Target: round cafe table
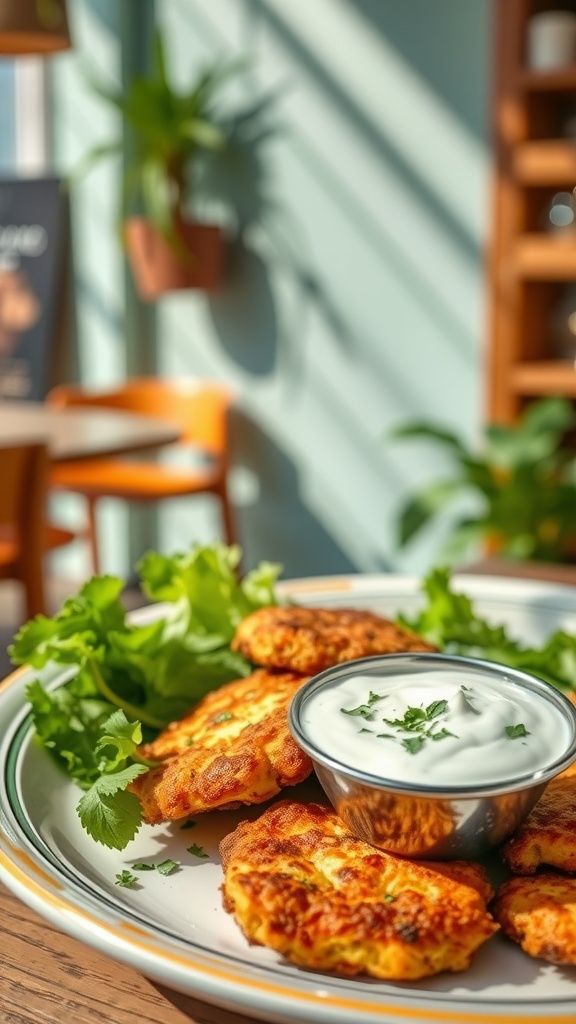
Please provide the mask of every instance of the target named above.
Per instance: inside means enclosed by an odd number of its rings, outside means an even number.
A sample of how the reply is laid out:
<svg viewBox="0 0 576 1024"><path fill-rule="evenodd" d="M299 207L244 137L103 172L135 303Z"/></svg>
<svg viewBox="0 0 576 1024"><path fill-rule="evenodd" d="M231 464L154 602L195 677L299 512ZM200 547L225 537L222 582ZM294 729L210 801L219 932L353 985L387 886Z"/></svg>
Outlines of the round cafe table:
<svg viewBox="0 0 576 1024"><path fill-rule="evenodd" d="M100 408L79 408L55 409L41 402L0 401L0 446L30 441L44 441L48 447L50 458L55 462L130 453L170 444L179 440L181 433L180 427L157 418L116 410Z"/></svg>

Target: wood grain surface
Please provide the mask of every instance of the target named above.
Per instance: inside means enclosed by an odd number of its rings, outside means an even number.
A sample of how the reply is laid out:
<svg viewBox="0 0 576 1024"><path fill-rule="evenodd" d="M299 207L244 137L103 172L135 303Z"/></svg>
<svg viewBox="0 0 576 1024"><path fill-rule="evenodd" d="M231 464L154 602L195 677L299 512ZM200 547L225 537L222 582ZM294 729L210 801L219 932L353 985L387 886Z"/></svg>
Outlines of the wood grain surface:
<svg viewBox="0 0 576 1024"><path fill-rule="evenodd" d="M254 1018L220 1009L156 985L133 970L114 961L57 930L0 885L0 1024L254 1024Z"/></svg>

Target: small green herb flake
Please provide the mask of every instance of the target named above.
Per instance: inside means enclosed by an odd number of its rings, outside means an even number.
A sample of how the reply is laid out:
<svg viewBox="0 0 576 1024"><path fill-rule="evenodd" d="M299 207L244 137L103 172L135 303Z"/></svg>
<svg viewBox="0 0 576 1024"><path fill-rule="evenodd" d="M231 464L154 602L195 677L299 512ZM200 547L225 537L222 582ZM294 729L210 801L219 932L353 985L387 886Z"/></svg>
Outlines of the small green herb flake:
<svg viewBox="0 0 576 1024"><path fill-rule="evenodd" d="M433 702L426 707L426 716L428 720L431 720L446 712L448 708L448 700L442 699Z"/></svg>
<svg viewBox="0 0 576 1024"><path fill-rule="evenodd" d="M384 902L387 903L391 903L395 902L397 898L394 894L387 892L384 896Z"/></svg>
<svg viewBox="0 0 576 1024"><path fill-rule="evenodd" d="M156 865L156 869L160 874L164 875L168 875L175 871L179 866L179 862L175 861L171 859L167 859Z"/></svg>
<svg viewBox="0 0 576 1024"><path fill-rule="evenodd" d="M115 884L122 887L130 888L134 887L138 880L137 876L133 875L129 870L124 870L116 875L116 880Z"/></svg>
<svg viewBox="0 0 576 1024"><path fill-rule="evenodd" d="M340 708L341 713L351 716L360 716L366 718L371 717L372 713L372 708L368 704L364 704L352 709Z"/></svg>
<svg viewBox="0 0 576 1024"><path fill-rule="evenodd" d="M139 862L132 865L132 870L137 871L151 871L155 870L156 865L152 863Z"/></svg>
<svg viewBox="0 0 576 1024"><path fill-rule="evenodd" d="M186 746L188 746L188 747L193 745L195 741L194 737L188 737L186 741Z"/></svg>
<svg viewBox="0 0 576 1024"><path fill-rule="evenodd" d="M410 707L405 711L403 718L392 719L382 719L389 725L399 730L406 731L417 731L421 730L427 721L426 713L422 708Z"/></svg>
<svg viewBox="0 0 576 1024"><path fill-rule="evenodd" d="M204 852L204 848L196 844L192 844L191 846L187 848L187 852L196 857L200 859L208 858L208 854Z"/></svg>
<svg viewBox="0 0 576 1024"><path fill-rule="evenodd" d="M188 820L181 825L180 829L183 830L188 830L193 828L196 827L197 823L195 820Z"/></svg>
<svg viewBox="0 0 576 1024"><path fill-rule="evenodd" d="M506 726L505 729L506 734L509 738L514 739L531 735L526 729L523 723L518 723L520 724Z"/></svg>
<svg viewBox="0 0 576 1024"><path fill-rule="evenodd" d="M219 723L233 719L235 717L233 713L229 712L223 712L216 715L213 720L213 723Z"/></svg>
<svg viewBox="0 0 576 1024"><path fill-rule="evenodd" d="M366 718L370 718L373 710L373 705L383 698L384 695L380 695L371 691L370 692L368 698L367 703L360 705L356 708L350 709L341 708L340 711L344 714L352 716L360 716Z"/></svg>
<svg viewBox="0 0 576 1024"><path fill-rule="evenodd" d="M414 736L402 740L402 744L408 752L412 754L416 754L421 748L425 741L426 736Z"/></svg>
<svg viewBox="0 0 576 1024"><path fill-rule="evenodd" d="M427 735L433 740L441 740L448 737L457 738L456 734L451 733L448 729L443 728L435 732L431 732Z"/></svg>

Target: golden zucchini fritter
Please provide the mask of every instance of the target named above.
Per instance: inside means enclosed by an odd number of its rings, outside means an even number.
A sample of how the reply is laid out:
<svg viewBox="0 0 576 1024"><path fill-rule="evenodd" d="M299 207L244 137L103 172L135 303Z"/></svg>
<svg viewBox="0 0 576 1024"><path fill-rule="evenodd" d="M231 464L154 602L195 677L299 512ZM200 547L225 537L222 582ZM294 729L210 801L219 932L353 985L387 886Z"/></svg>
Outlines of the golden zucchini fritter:
<svg viewBox="0 0 576 1024"><path fill-rule="evenodd" d="M221 841L220 848L225 877L222 885L224 909L233 914L249 942L269 946L300 966L352 975L364 973L381 979L416 980L446 970L466 970L476 949L499 928L485 908L492 891L481 866L466 862L418 863L391 856L354 837L333 810L317 803L302 804L282 799L253 822L245 821Z"/></svg>
<svg viewBox="0 0 576 1024"><path fill-rule="evenodd" d="M258 670L249 677L226 684L203 698L189 715L179 722L172 723L155 741L140 749L147 758L163 760L161 764L135 779L129 788L141 801L145 823L158 823L216 809L232 809L245 804L261 803L276 795L284 786L298 784L312 772L311 761L294 742L288 727L288 707L293 695L306 678L294 673Z"/></svg>
<svg viewBox="0 0 576 1024"><path fill-rule="evenodd" d="M513 873L520 875L533 874L542 863L569 872L576 872L576 762L550 782L540 799L527 817L502 848L503 857Z"/></svg>
<svg viewBox="0 0 576 1024"><path fill-rule="evenodd" d="M576 879L544 870L534 877L513 877L502 884L498 891L494 907L494 913L505 934L519 945L530 956L563 965L576 965Z"/></svg>
<svg viewBox="0 0 576 1024"><path fill-rule="evenodd" d="M408 651L436 651L437 649L412 632L374 613L364 610L341 608L332 609L298 606L273 606L260 609L250 614L239 624L232 645L233 649L242 653L254 664L291 670L311 675L339 663L367 656Z"/></svg>

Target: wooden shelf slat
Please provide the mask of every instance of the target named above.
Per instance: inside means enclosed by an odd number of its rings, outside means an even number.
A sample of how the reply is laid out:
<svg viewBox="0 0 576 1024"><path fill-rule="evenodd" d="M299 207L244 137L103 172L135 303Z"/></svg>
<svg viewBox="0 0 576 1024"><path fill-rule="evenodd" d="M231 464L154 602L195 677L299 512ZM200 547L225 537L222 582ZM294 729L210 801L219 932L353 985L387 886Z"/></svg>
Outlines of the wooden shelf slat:
<svg viewBox="0 0 576 1024"><path fill-rule="evenodd" d="M576 102L576 63L549 70L526 67L526 46L529 22L534 15L553 6L553 0L493 0L494 57L492 99L492 138L494 154L494 173L488 267L487 415L491 422L515 423L529 400L561 394L576 402L576 369L571 362L543 358L552 351L550 344L556 310L565 284L576 283L576 228L554 230L547 217L553 192L576 192L576 138L569 133L570 105ZM576 3L570 1L569 8L576 10Z"/></svg>
<svg viewBox="0 0 576 1024"><path fill-rule="evenodd" d="M556 236L544 233L526 233L520 236L514 249L513 266L517 273L528 279L547 281L554 280L563 281L576 280L576 230L573 235L567 233Z"/></svg>
<svg viewBox="0 0 576 1024"><path fill-rule="evenodd" d="M519 71L519 81L520 87L527 91L539 91L546 92L576 89L576 64L546 72L524 68Z"/></svg>
<svg viewBox="0 0 576 1024"><path fill-rule="evenodd" d="M545 140L525 143L517 147L513 154L513 167L516 178L524 185L557 185L566 184L573 188L576 184L576 140Z"/></svg>
<svg viewBox="0 0 576 1024"><path fill-rule="evenodd" d="M576 399L576 365L569 361L557 361L536 361L517 364L510 372L510 384L515 393L519 395L540 396L549 396L562 395Z"/></svg>

